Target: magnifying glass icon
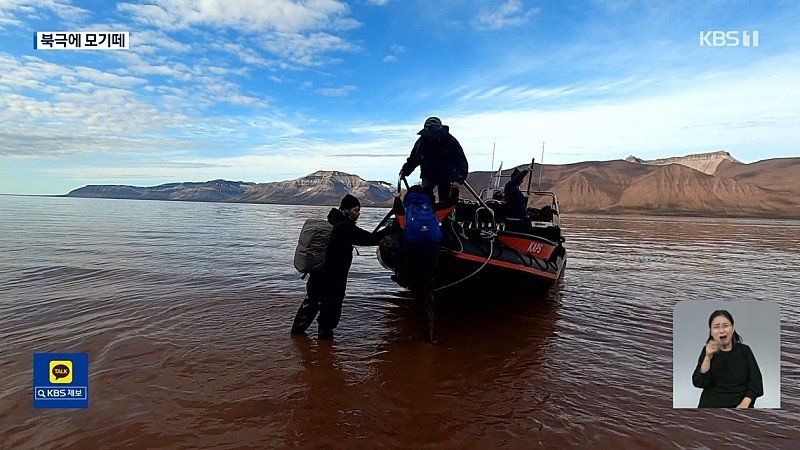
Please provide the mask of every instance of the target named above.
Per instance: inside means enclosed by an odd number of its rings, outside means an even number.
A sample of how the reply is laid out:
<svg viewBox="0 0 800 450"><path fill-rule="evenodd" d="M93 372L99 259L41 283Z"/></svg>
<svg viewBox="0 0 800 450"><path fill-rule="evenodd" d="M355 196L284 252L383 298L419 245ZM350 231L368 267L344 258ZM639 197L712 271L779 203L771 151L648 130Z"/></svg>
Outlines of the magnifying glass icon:
<svg viewBox="0 0 800 450"><path fill-rule="evenodd" d="M46 397L45 392L43 389L38 389L36 393L37 397Z"/></svg>

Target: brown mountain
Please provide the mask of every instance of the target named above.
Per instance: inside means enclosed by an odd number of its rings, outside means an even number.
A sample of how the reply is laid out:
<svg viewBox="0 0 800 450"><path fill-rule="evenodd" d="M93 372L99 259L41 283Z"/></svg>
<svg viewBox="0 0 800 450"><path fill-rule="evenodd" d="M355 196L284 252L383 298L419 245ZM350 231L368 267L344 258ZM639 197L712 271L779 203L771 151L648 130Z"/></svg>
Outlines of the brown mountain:
<svg viewBox="0 0 800 450"><path fill-rule="evenodd" d="M716 164L713 176L680 163L662 163L668 159L653 162L628 160L596 161L562 165L544 165L541 177L541 188L557 193L562 212L668 214L731 216L800 217L800 158L785 158L742 164L725 152L705 153L694 159L693 155L677 158L683 162L695 163L710 171L709 160ZM487 187L490 172L476 172L469 175L468 180L477 191ZM536 190L539 183L539 164L533 168L532 190ZM527 178L522 185L523 192L527 187ZM462 197L467 198L470 194L462 192ZM511 169L502 172L509 176Z"/></svg>
<svg viewBox="0 0 800 450"><path fill-rule="evenodd" d="M643 177L625 190L618 203L607 209L623 212L644 212L709 215L758 216L779 216L797 213L798 198L779 191L768 189L726 178L711 175L677 164L671 164Z"/></svg>
<svg viewBox="0 0 800 450"><path fill-rule="evenodd" d="M318 171L295 180L258 184L243 194L236 197L230 201L257 203L270 203L316 205L338 205L342 197L347 193L354 195L359 198L364 206L386 204L394 195L393 187L388 183L381 181L367 181L355 175L334 171Z"/></svg>
<svg viewBox="0 0 800 450"><path fill-rule="evenodd" d="M734 179L738 181L756 185L764 188L787 191L800 195L800 158L778 158L769 159L747 164L725 162L721 163L717 170L717 176Z"/></svg>

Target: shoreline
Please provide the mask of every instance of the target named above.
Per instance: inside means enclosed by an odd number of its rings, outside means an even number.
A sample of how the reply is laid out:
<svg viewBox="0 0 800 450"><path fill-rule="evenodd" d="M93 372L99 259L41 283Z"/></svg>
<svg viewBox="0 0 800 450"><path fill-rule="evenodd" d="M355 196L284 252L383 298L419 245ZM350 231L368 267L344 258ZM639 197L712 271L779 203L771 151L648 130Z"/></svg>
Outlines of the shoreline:
<svg viewBox="0 0 800 450"><path fill-rule="evenodd" d="M656 212L645 210L630 210L621 212L603 211L563 211L562 216L572 214L576 215L615 216L675 217L719 219L758 219L781 220L791 220L800 221L800 214L795 216L760 214L756 215L734 214L718 214L698 212L674 211L660 211ZM82 199L117 200L201 203L260 205L327 207L336 207L338 204L313 204L257 202L201 200L155 199L143 199L108 197L89 197L49 194L10 194L0 193L0 196L25 197L65 198ZM382 209L391 207L391 205L362 205L362 208L373 208Z"/></svg>

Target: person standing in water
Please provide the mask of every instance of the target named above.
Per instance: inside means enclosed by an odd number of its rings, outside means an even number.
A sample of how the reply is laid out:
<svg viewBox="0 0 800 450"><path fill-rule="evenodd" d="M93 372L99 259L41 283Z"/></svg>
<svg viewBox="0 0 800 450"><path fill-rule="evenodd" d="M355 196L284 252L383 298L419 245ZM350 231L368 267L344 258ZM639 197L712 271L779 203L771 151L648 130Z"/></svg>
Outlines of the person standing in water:
<svg viewBox="0 0 800 450"><path fill-rule="evenodd" d="M761 372L750 347L742 343L742 339L734 328L734 319L727 310L717 310L712 313L709 319L709 335L706 345L703 349L692 377L693 385L703 389L698 408L754 408L756 398L764 395Z"/></svg>
<svg viewBox="0 0 800 450"><path fill-rule="evenodd" d="M291 330L292 334L303 334L317 317L319 339L333 339L333 332L340 320L348 276L353 256L352 257L353 245L370 246L378 245L381 236L362 229L356 225L361 209L361 204L355 196L347 194L341 200L339 208L332 208L328 214L327 220L333 227L326 251L323 266L320 271L310 273L307 283L307 294L296 315Z"/></svg>

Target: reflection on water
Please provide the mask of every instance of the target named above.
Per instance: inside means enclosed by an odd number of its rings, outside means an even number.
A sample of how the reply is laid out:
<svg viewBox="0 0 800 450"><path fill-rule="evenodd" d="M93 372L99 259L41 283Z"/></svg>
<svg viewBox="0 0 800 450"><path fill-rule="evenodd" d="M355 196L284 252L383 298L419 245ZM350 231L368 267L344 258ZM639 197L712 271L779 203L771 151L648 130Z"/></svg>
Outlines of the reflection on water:
<svg viewBox="0 0 800 450"><path fill-rule="evenodd" d="M310 445L413 446L422 442L447 446L483 446L487 444L618 447L623 443L651 447L736 445L784 447L798 439L799 330L794 319L800 310L800 221L609 216L570 216L563 219L569 258L565 279L543 298L522 292L515 298L482 297L450 300L438 306L437 345L426 344L422 313L387 276L370 247L355 257L341 324L334 343L288 335L289 326L305 288L292 266L293 248L303 219L325 215L327 208L283 206L0 196L0 379L0 441L5 447L68 446L265 446ZM768 300L779 303L782 322L782 411L700 411L672 409L672 308L676 301L697 299ZM88 410L34 410L31 406L32 352L89 352L91 402ZM366 229L374 225L385 211L367 208L360 221Z"/></svg>

